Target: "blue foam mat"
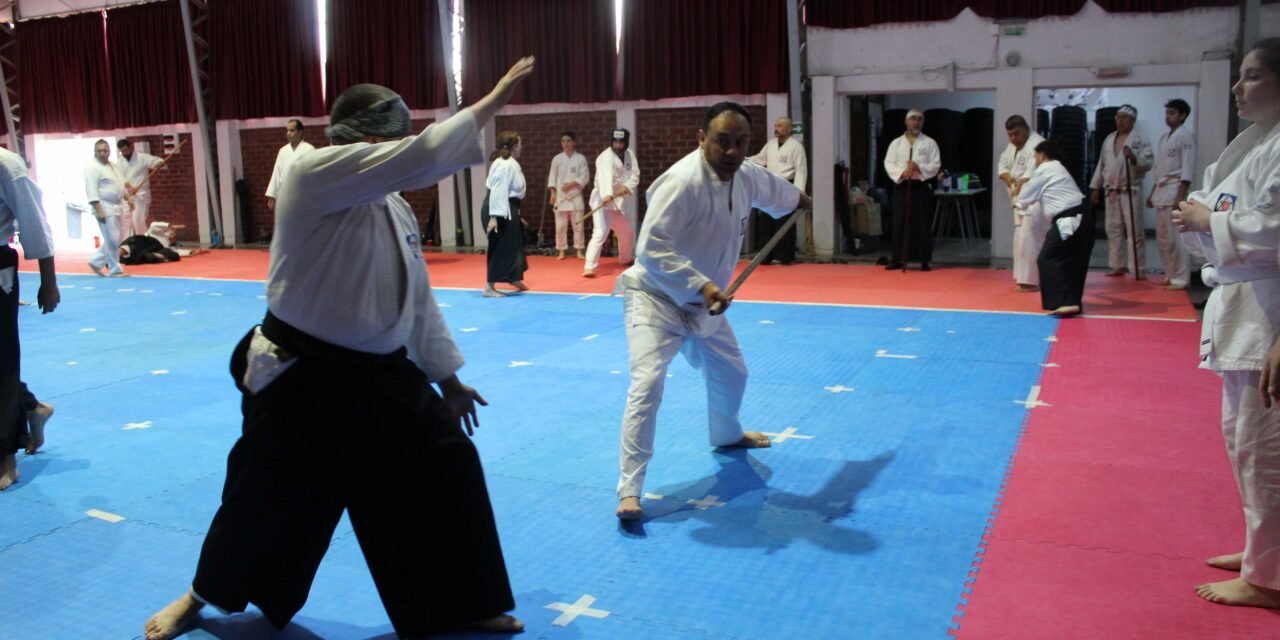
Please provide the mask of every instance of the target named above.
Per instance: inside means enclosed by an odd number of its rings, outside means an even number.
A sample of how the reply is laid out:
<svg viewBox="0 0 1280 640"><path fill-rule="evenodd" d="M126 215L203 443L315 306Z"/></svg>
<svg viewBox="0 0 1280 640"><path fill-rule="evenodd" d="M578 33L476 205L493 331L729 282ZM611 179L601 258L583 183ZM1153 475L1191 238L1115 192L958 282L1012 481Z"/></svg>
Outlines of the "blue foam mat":
<svg viewBox="0 0 1280 640"><path fill-rule="evenodd" d="M618 297L534 294L492 301L471 290L436 292L467 364L459 375L489 398L475 440L481 453L517 602L529 638L945 638L1026 416L1022 401L1039 377L1056 321L1024 315L737 302L729 313L752 374L741 416L747 428L792 435L764 451L716 451L707 444L705 390L700 374L679 358L671 365L646 492L647 521L623 527L613 518L619 425L627 386L627 355ZM64 277L63 305L51 316L24 307L20 314L25 379L38 396L58 407L42 454L18 457L23 480L0 498L0 591L18 596L0 600L0 638L136 637L145 618L186 587L219 496L228 452L240 429L239 398L226 372L230 349L265 310L261 283L149 278L112 279ZM254 611L229 618L210 611L188 638L393 638L350 526L344 518L302 613L279 635ZM608 616L555 624L562 608L586 596ZM84 515L91 508L126 517L116 525ZM378 456L376 443L353 447L351 456ZM35 278L22 274L23 291L34 292Z"/></svg>

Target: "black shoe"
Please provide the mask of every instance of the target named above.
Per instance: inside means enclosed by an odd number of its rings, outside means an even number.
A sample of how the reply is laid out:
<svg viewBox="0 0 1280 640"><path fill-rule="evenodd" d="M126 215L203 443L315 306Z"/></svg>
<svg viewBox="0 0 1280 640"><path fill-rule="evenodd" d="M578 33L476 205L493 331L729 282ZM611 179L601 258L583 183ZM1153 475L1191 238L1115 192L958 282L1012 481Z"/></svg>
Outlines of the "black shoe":
<svg viewBox="0 0 1280 640"><path fill-rule="evenodd" d="M902 263L894 262L890 262L885 266L885 270L890 271L903 269L904 265Z"/></svg>
<svg viewBox="0 0 1280 640"><path fill-rule="evenodd" d="M764 260L759 264L764 265L771 265L773 264L773 260Z"/></svg>
<svg viewBox="0 0 1280 640"><path fill-rule="evenodd" d="M890 260L887 256L881 256L876 260L876 265L885 265L889 264Z"/></svg>
<svg viewBox="0 0 1280 640"><path fill-rule="evenodd" d="M932 271L932 268L928 262L924 262L921 266L921 271L926 272Z"/></svg>

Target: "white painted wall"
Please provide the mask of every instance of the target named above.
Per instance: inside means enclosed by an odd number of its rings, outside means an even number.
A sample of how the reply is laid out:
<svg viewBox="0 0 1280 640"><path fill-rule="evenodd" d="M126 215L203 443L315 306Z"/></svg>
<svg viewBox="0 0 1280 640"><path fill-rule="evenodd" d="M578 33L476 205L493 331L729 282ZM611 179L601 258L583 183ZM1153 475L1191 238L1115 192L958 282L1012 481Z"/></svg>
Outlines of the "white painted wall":
<svg viewBox="0 0 1280 640"><path fill-rule="evenodd" d="M887 97L885 109L908 109L915 108L924 111L931 109L947 109L963 112L972 108L994 108L994 91L955 91L953 92L931 93L894 94Z"/></svg>
<svg viewBox="0 0 1280 640"><path fill-rule="evenodd" d="M1230 55L1239 30L1238 8L1209 8L1162 14L1109 14L1090 1L1078 15L1028 21L1022 36L1001 37L999 27L967 10L946 22L882 25L860 29L839 30L809 27L806 36L809 74L832 79L837 94L907 94L995 90L996 121L1016 112L1031 118L1035 88L1100 86L1113 88L1156 85L1192 87L1197 99L1192 102L1202 166L1216 157L1226 145L1229 99ZM1006 198L993 197L992 254L996 257L1011 257L1012 239L1004 223L1012 214ZM1261 34L1280 32L1280 4L1262 8ZM812 129L815 140L836 136L840 128L835 121L820 121L815 112ZM1093 70L1101 66L1128 66L1131 74L1126 77L1098 80ZM831 203L816 199L815 220L834 216ZM992 142L996 157L1007 141L1001 127L996 127ZM1010 68L1004 60L1012 51L1020 54L1019 66Z"/></svg>

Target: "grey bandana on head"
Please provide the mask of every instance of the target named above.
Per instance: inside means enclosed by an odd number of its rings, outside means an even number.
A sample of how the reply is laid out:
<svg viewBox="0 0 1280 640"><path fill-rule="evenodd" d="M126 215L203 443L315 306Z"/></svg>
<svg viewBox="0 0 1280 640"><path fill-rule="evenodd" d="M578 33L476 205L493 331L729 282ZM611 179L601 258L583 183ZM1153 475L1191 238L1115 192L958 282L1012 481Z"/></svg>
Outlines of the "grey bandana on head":
<svg viewBox="0 0 1280 640"><path fill-rule="evenodd" d="M365 135L386 138L396 138L411 134L411 121L409 109L399 95L371 104L369 107L325 128L325 135L335 143L347 143L360 141Z"/></svg>

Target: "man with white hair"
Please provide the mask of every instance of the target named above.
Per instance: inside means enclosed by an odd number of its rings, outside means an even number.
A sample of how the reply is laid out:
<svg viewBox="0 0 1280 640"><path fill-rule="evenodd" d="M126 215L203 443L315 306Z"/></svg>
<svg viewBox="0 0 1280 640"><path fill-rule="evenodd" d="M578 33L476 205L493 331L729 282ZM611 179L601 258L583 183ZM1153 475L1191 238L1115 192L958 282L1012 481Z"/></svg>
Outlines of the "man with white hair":
<svg viewBox="0 0 1280 640"><path fill-rule="evenodd" d="M1105 139L1100 149L1099 160L1091 181L1091 201L1095 206L1102 204L1105 195L1105 225L1109 247L1107 276L1118 277L1134 270L1136 278L1143 279L1145 268L1145 232L1142 187L1145 174L1154 165L1154 155L1150 143L1141 132L1134 129L1138 113L1135 107L1126 104L1121 106L1115 117L1117 129Z"/></svg>
<svg viewBox="0 0 1280 640"><path fill-rule="evenodd" d="M774 125L774 138L766 143L759 153L750 159L753 163L760 165L804 191L807 181L807 161L802 145L792 137L792 122L790 118L782 117L777 119ZM796 227L794 224L779 243L761 263L770 264L776 260L784 265L792 264L795 260L797 244L796 239ZM757 217L761 234L766 240L773 237L790 216L798 212L793 212L781 218L775 218L764 213Z"/></svg>
<svg viewBox="0 0 1280 640"><path fill-rule="evenodd" d="M1012 205L1015 225L1013 255L1013 276L1015 280L1015 290L1025 292L1038 291L1040 282L1037 261L1047 228L1045 221L1038 213L1038 203L1032 205L1029 211L1024 212L1017 208L1017 200L1021 187L1029 181L1036 168L1035 149L1044 139L1038 133L1032 132L1024 117L1016 114L1006 119L1006 128L1009 144L998 160L998 179L1006 185Z"/></svg>
<svg viewBox="0 0 1280 640"><path fill-rule="evenodd" d="M349 88L335 101L326 133L334 144L297 159L280 193L267 287L268 313L241 341L231 356L234 379L243 396L244 426L229 456L222 503L209 528L191 588L145 623L146 640L169 640L186 630L205 603L238 612L253 603L273 625L283 629L301 607L345 509L397 636L420 637L461 626L496 633L519 633L524 624L507 613L514 603L477 451L469 439L483 397L457 377L463 362L432 292L411 207L397 192L424 188L485 159L477 134L533 69L532 57L517 62L484 99L413 136L409 111L402 98L383 86L363 84ZM379 455L364 462L350 455L353 443L379 444ZM424 507L428 519L404 513L409 503Z"/></svg>
<svg viewBox="0 0 1280 640"><path fill-rule="evenodd" d="M934 140L923 133L924 115L919 109L911 109L905 117L907 131L890 144L883 162L886 173L895 183L893 195L893 256L886 270L902 269L910 261L920 261L922 271L930 271L933 250L932 233L933 193L929 183L941 170L940 148Z"/></svg>

